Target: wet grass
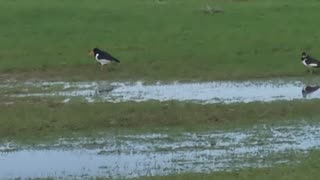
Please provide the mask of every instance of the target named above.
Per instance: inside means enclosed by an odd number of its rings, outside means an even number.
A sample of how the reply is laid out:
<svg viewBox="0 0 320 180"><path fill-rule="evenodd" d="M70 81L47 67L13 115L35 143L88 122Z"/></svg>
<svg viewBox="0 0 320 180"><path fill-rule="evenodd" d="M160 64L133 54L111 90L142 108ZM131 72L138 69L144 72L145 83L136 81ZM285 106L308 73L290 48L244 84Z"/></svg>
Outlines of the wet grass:
<svg viewBox="0 0 320 180"><path fill-rule="evenodd" d="M1 96L15 95L19 94L38 93L50 93L61 90L65 90L64 89L63 85L52 85L48 86L44 85L38 87L33 85L20 84L14 85L16 84L11 84L7 87L0 88L0 92ZM69 89L70 91L70 88Z"/></svg>
<svg viewBox="0 0 320 180"><path fill-rule="evenodd" d="M195 173L191 174L185 174L168 176L158 177L152 177L136 178L142 180L146 180L151 179L160 180L164 179L167 180L204 179L234 180L240 180L238 179L249 180L247 179L254 180L270 180L268 179L279 180L287 179L294 180L302 180L300 179L309 180L313 180L318 178L320 174L320 167L318 162L319 160L320 154L319 150L314 150L306 156L300 154L292 155L293 159L300 161L300 163L294 164L284 164L275 166L268 168L249 168L241 170L229 172L219 172L208 174Z"/></svg>
<svg viewBox="0 0 320 180"><path fill-rule="evenodd" d="M62 99L27 98L23 98L18 101L10 101L10 99L1 99L2 102L11 102L9 103L1 103L0 108L0 139L12 138L15 139L24 139L37 138L47 136L54 136L73 135L73 133L81 133L94 134L100 131L125 130L148 130L160 128L180 128L186 130L191 130L211 128L237 128L262 123L283 123L287 121L301 121L316 122L319 118L318 108L319 100L286 102L238 104L224 105L219 104L211 105L201 105L171 101L163 103L155 102L151 101L142 103L137 103L131 102L115 104L111 103L99 103L91 104L76 102L69 104L61 103Z"/></svg>
<svg viewBox="0 0 320 180"><path fill-rule="evenodd" d="M40 2L36 0L23 1L2 0L0 8L0 65L1 79L15 78L20 79L48 79L91 80L95 79L129 80L133 79L158 80L191 80L236 79L258 78L286 76L309 76L301 65L299 57L302 50L307 50L317 57L317 44L320 38L319 25L313 21L320 16L317 10L320 6L320 2L316 0L310 0L302 3L298 0L283 0L231 1L218 0L214 1L200 0L172 0L161 3L151 0L130 1L132 0L108 1L95 0L91 1L81 0L76 1L46 0ZM96 46L107 50L123 61L101 71L92 58L87 57L88 50ZM222 10L224 13L209 13L202 10L208 6L212 9Z"/></svg>

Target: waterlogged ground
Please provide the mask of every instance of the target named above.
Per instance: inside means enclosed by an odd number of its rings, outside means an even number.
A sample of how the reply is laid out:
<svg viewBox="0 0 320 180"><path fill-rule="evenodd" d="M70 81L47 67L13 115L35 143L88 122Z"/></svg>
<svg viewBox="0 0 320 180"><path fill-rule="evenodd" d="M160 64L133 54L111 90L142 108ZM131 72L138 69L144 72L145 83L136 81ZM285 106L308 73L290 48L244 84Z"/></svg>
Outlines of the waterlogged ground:
<svg viewBox="0 0 320 180"><path fill-rule="evenodd" d="M282 163L300 163L294 159L290 158L290 154L305 153L312 149L318 149L320 145L320 124L301 123L281 125L260 125L245 129L201 131L193 132L179 132L167 129L158 133L130 134L123 134L113 135L105 133L93 138L84 137L70 138L62 138L50 143L29 145L6 142L0 143L0 179L21 177L25 178L52 177L93 177L100 176L114 178L130 178L144 176L166 175L189 172L200 172L207 173L219 171L239 169L247 167L267 167Z"/></svg>
<svg viewBox="0 0 320 180"><path fill-rule="evenodd" d="M311 124L306 122L292 123L283 125L257 125L247 129L192 131L177 131L173 129L165 129L150 133L134 133L122 132L117 134L107 133L100 133L92 137L61 138L47 143L22 144L14 141L0 141L0 179L25 178L43 178L47 177L62 178L69 177L74 178L93 177L132 178L144 176L160 176L184 173L208 173L220 171L230 171L250 167L269 167L278 164L294 164L300 162L296 159L292 158L292 154L307 154L310 149L320 149L320 123ZM226 103L268 102L282 100L288 101L292 100L320 98L320 93L319 89L320 81L314 79L307 81L296 79L276 79L272 80L236 81L192 82L185 83L179 82L168 83L116 82L101 81L93 82L0 82L0 97L9 97L10 100L28 97L59 97L65 104L80 100L91 103L100 102L108 102L119 103L129 101L141 102L150 100L163 101L171 100L192 102L201 104Z"/></svg>
<svg viewBox="0 0 320 180"><path fill-rule="evenodd" d="M95 82L44 82L4 83L0 84L0 90L3 96L14 97L48 97L57 96L65 98L63 102L69 102L76 98L81 98L87 102L112 102L116 103L120 102L131 101L139 102L151 100L164 101L172 100L183 101L190 101L196 103L206 104L215 103L234 103L245 102L243 103L258 101L267 102L281 100L291 100L320 98L320 91L318 91L320 82L307 83L303 81L290 79L292 80L268 80L246 81L223 81L188 83L181 83L177 82L171 83L165 83L145 84L142 82L107 82L103 81Z"/></svg>

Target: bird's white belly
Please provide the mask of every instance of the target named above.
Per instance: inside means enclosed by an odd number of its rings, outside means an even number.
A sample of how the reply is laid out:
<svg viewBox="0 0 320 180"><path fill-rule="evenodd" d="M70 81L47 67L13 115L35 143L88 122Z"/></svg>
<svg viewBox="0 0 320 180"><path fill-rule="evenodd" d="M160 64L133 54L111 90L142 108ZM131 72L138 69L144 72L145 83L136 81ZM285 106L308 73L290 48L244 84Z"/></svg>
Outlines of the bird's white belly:
<svg viewBox="0 0 320 180"><path fill-rule="evenodd" d="M99 54L96 54L95 59L102 65L104 65L109 63L112 61L105 59L98 59Z"/></svg>
<svg viewBox="0 0 320 180"><path fill-rule="evenodd" d="M309 64L306 63L306 60L302 61L302 63L307 67L318 67L318 64L313 63Z"/></svg>
<svg viewBox="0 0 320 180"><path fill-rule="evenodd" d="M107 64L111 62L110 60L102 59L100 60L96 60L102 65L103 65Z"/></svg>
<svg viewBox="0 0 320 180"><path fill-rule="evenodd" d="M304 59L302 62L304 65L304 66L309 67L307 63L306 63Z"/></svg>

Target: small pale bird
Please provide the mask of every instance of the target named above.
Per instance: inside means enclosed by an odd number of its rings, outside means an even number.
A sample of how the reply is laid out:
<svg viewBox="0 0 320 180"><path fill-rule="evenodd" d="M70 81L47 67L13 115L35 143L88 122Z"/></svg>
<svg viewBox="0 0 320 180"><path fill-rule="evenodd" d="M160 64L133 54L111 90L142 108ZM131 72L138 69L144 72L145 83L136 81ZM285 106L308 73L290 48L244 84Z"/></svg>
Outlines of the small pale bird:
<svg viewBox="0 0 320 180"><path fill-rule="evenodd" d="M95 48L90 51L89 55L93 55L95 58L97 62L101 64L101 68L106 64L108 64L112 62L116 62L118 63L121 61L116 58L112 56L112 55L105 51L103 51L97 48Z"/></svg>
<svg viewBox="0 0 320 180"><path fill-rule="evenodd" d="M308 68L310 68L312 74L312 69L315 68L319 68L320 66L320 61L310 56L305 52L302 52L301 58L302 64Z"/></svg>

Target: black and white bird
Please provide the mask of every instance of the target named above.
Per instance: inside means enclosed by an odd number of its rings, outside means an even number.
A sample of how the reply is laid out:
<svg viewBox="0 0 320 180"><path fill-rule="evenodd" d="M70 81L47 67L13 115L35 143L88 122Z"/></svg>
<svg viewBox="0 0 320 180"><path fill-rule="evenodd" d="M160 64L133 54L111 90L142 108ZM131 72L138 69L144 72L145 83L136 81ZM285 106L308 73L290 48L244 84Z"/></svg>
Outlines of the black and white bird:
<svg viewBox="0 0 320 180"><path fill-rule="evenodd" d="M302 52L301 60L305 67L306 66L308 68L319 68L320 66L320 61L310 56L305 52Z"/></svg>
<svg viewBox="0 0 320 180"><path fill-rule="evenodd" d="M101 67L106 64L108 64L112 62L118 62L118 63L121 61L116 58L112 56L112 55L105 51L103 51L97 48L95 48L90 51L89 55L93 55L95 58L97 62L101 64Z"/></svg>
<svg viewBox="0 0 320 180"><path fill-rule="evenodd" d="M305 99L307 96L307 95L312 93L316 91L320 88L320 86L314 86L308 85L304 87L303 87L302 91L302 95Z"/></svg>

